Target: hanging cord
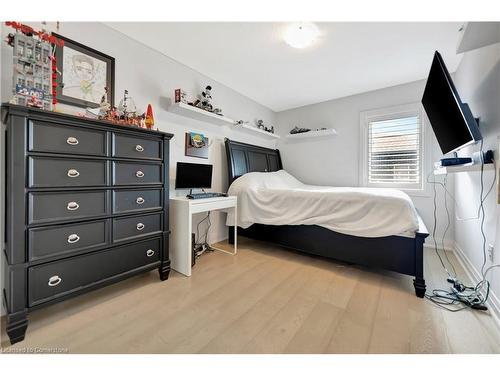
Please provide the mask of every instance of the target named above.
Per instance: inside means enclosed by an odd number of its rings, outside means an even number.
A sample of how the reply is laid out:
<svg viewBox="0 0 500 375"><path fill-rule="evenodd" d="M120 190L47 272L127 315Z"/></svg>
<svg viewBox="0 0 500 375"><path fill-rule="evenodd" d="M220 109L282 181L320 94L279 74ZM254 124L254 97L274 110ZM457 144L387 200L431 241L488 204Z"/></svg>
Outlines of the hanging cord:
<svg viewBox="0 0 500 375"><path fill-rule="evenodd" d="M483 140L481 139L480 153L481 159L481 165L480 176L481 174L480 183L480 205L481 221L480 228L482 239L483 263L481 269L481 273L484 281L484 269L487 263L486 244L487 239L484 231L485 213L484 207L484 203L485 197L483 200L484 184L483 178L484 170L484 165L483 144Z"/></svg>
<svg viewBox="0 0 500 375"><path fill-rule="evenodd" d="M457 273L455 268L453 264L448 257L448 253L445 248L445 238L448 231L450 227L451 223L450 213L448 208L447 201L447 195L445 190L444 194L444 205L447 216L447 224L443 233L442 238L441 245L442 243L442 250L445 256L447 261L451 266L453 273L454 277L456 277ZM443 185L446 190L447 184L447 176L446 175L444 181Z"/></svg>
<svg viewBox="0 0 500 375"><path fill-rule="evenodd" d="M434 218L433 227L433 232L432 230L433 236L434 248L435 252L438 257L441 264L443 268L450 278L451 277L455 277L455 275L450 274L450 273L446 266L445 265L441 256L439 253L438 245L436 237L437 227L437 194L436 187L435 178L434 176L433 191L433 220ZM451 264L447 256L443 245L443 251L445 254L449 264ZM444 238L443 241L444 243Z"/></svg>
<svg viewBox="0 0 500 375"><path fill-rule="evenodd" d="M487 193L483 197L484 191L484 156L482 151L483 147L483 143L481 140L481 165L480 182L481 186L480 193L480 202L479 211L481 218L480 227L482 239L483 261L481 272L482 280L474 286L466 286L455 278L448 279L453 285L450 291L439 289L434 289L431 294L426 294L425 297L438 306L452 312L457 312L469 308L484 310L486 309L485 305L488 300L490 292L490 283L486 278L488 273L494 269L500 267L500 263L492 265L485 270L487 261L486 250L486 236L484 230L485 212L484 207L484 203L487 197L490 193L496 181L496 164L495 167L495 176L491 186ZM436 182L434 185L434 219L436 220ZM447 193L446 178L443 184L439 183L445 190L445 198ZM441 258L439 257L445 271L450 275ZM435 248L438 255L436 243L435 241ZM436 222L434 222L434 231L436 227Z"/></svg>
<svg viewBox="0 0 500 375"><path fill-rule="evenodd" d="M208 235L210 228L212 224L211 222L210 215L210 210L205 217L204 219L203 219L197 224L196 237L199 240L195 244L196 247L202 246L202 250L198 252L197 251L196 257L197 257L201 256L204 252L208 251L212 251L207 241L208 241ZM203 237L203 241L201 241L199 234L199 230L200 224L204 222L205 221L209 222L207 228Z"/></svg>
<svg viewBox="0 0 500 375"><path fill-rule="evenodd" d="M435 180L435 176L433 172L430 172L427 176L426 182L430 184L435 184L439 185L443 188L445 192L452 200L454 204L454 208L456 212L458 206L458 202L456 200L454 196L447 188L444 183ZM490 194L495 186L496 181L497 177L497 167L495 159L493 161L494 177L488 190L486 194L482 199L483 203ZM477 216L472 217L468 218L460 218L455 213L455 219L458 221L480 220L481 202L480 200L477 211ZM430 180L431 176L434 176L433 180Z"/></svg>

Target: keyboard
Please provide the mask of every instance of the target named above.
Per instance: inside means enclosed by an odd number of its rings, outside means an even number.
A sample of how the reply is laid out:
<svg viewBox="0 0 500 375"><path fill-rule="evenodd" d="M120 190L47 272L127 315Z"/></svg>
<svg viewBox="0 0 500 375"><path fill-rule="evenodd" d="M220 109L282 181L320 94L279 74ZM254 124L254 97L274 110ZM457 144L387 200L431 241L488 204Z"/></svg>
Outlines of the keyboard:
<svg viewBox="0 0 500 375"><path fill-rule="evenodd" d="M225 193L199 193L195 194L188 194L187 197L189 199L203 199L210 198L223 197L227 197L227 194Z"/></svg>

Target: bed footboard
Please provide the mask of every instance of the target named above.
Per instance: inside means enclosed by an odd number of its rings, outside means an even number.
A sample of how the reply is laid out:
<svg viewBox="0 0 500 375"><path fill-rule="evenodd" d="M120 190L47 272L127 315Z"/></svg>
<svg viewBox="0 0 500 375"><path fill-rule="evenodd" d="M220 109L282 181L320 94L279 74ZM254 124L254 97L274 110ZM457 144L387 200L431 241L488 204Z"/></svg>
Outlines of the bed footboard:
<svg viewBox="0 0 500 375"><path fill-rule="evenodd" d="M423 256L424 246L425 240L429 235L428 231L423 221L420 216L418 216L419 224L419 228L416 233L414 241L415 247L414 251L415 255L415 278L413 282L415 290L417 297L424 298L426 290L426 285L424 277L424 263Z"/></svg>

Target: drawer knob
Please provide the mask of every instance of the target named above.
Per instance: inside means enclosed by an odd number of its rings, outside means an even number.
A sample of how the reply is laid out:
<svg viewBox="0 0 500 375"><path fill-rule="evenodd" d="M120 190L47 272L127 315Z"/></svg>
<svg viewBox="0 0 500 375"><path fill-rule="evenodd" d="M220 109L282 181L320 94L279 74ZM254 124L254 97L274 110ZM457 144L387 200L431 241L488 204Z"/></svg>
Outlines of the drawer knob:
<svg viewBox="0 0 500 375"><path fill-rule="evenodd" d="M66 143L72 146L76 146L78 143L78 139L77 139L74 137L68 137L68 139L66 139Z"/></svg>
<svg viewBox="0 0 500 375"><path fill-rule="evenodd" d="M144 177L144 172L140 170L139 169L136 173L136 177L140 178Z"/></svg>
<svg viewBox="0 0 500 375"><path fill-rule="evenodd" d="M155 251L151 249L149 249L146 251L146 255L149 257L153 256L155 253Z"/></svg>
<svg viewBox="0 0 500 375"><path fill-rule="evenodd" d="M53 275L55 276L50 277L48 281L48 285L51 287L53 287L59 284L63 280L57 275Z"/></svg>
<svg viewBox="0 0 500 375"><path fill-rule="evenodd" d="M136 145L135 150L139 152L143 152L144 150L143 146L139 145Z"/></svg>
<svg viewBox="0 0 500 375"><path fill-rule="evenodd" d="M73 145L78 145L79 143L78 139L75 137L68 137L66 142L68 143L66 144Z"/></svg>
<svg viewBox="0 0 500 375"><path fill-rule="evenodd" d="M144 203L145 201L143 197L139 197L136 199L136 203L140 205Z"/></svg>
<svg viewBox="0 0 500 375"><path fill-rule="evenodd" d="M79 176L81 174L75 169L69 169L67 173L68 177L74 178Z"/></svg>
<svg viewBox="0 0 500 375"><path fill-rule="evenodd" d="M138 223L136 226L136 229L140 231L144 229L145 227L146 226L142 223Z"/></svg>
<svg viewBox="0 0 500 375"><path fill-rule="evenodd" d="M80 237L76 234L72 234L68 236L67 242L71 244L78 242L80 239Z"/></svg>
<svg viewBox="0 0 500 375"><path fill-rule="evenodd" d="M79 206L79 204L78 203L73 201L74 202L69 202L67 205L67 210L73 211L78 210Z"/></svg>

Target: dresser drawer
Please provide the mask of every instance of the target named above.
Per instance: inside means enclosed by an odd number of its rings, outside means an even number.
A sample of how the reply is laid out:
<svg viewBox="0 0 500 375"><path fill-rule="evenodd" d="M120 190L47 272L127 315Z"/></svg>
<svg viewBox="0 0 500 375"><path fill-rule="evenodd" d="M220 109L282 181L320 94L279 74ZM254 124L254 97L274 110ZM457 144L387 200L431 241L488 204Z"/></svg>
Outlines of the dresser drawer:
<svg viewBox="0 0 500 375"><path fill-rule="evenodd" d="M97 130L81 128L74 126L61 125L49 122L30 120L29 151L87 155L106 156L106 132Z"/></svg>
<svg viewBox="0 0 500 375"><path fill-rule="evenodd" d="M69 224L29 229L28 251L30 260L36 260L44 258L69 254L96 249L109 244L109 219L85 223Z"/></svg>
<svg viewBox="0 0 500 375"><path fill-rule="evenodd" d="M147 163L113 162L113 185L133 185L156 184L161 184L162 180L162 174L161 170L162 164Z"/></svg>
<svg viewBox="0 0 500 375"><path fill-rule="evenodd" d="M116 242L153 234L162 233L162 213L157 214L153 214L113 219L113 241Z"/></svg>
<svg viewBox="0 0 500 375"><path fill-rule="evenodd" d="M145 210L162 209L162 189L148 189L146 190L113 190L113 213L123 213Z"/></svg>
<svg viewBox="0 0 500 375"><path fill-rule="evenodd" d="M37 224L46 222L66 220L79 219L107 214L107 191L87 192L74 191L72 192L32 192L28 194L29 198L28 220L29 224Z"/></svg>
<svg viewBox="0 0 500 375"><path fill-rule="evenodd" d="M149 139L131 136L113 133L113 149L112 156L115 157L131 158L144 159L154 159L161 160L161 140Z"/></svg>
<svg viewBox="0 0 500 375"><path fill-rule="evenodd" d="M158 262L160 258L161 242L159 238L118 247L37 266L30 267L28 273L29 295L29 305L32 306L76 291L108 280L113 277Z"/></svg>
<svg viewBox="0 0 500 375"><path fill-rule="evenodd" d="M92 186L103 186L107 185L107 176L106 169L107 161L103 160L90 160L36 157L29 157L29 187L63 187Z"/></svg>

